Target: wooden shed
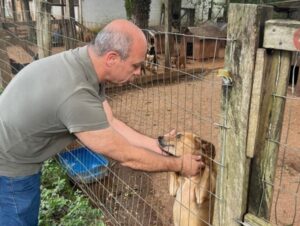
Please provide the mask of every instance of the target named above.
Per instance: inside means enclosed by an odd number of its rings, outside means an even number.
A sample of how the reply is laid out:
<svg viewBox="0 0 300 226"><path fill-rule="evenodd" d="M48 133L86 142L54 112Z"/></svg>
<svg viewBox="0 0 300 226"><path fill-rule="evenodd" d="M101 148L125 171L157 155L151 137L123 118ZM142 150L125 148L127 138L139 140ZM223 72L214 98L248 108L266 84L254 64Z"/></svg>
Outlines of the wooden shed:
<svg viewBox="0 0 300 226"><path fill-rule="evenodd" d="M184 37L181 48L183 48L182 53L185 53L187 58L191 58L195 60L199 60L212 58L217 57L222 58L224 57L226 41L226 24L219 26L216 24L209 22L207 22L196 27L188 27L185 33L187 36Z"/></svg>

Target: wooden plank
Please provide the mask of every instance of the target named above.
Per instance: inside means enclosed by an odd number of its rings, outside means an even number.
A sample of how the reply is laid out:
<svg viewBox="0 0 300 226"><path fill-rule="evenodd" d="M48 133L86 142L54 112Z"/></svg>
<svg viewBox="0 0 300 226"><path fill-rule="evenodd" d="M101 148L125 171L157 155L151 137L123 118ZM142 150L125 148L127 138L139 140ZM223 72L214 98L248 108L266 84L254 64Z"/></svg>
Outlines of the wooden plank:
<svg viewBox="0 0 300 226"><path fill-rule="evenodd" d="M249 204L248 208L249 212L261 218L269 220L270 216L272 201L274 179L280 140L285 103L285 98L282 96L286 96L288 84L291 59L291 52L276 50L269 55L270 59L268 59L264 85L262 92L262 107L260 117L260 121L255 145L256 153L252 162L249 198Z"/></svg>
<svg viewBox="0 0 300 226"><path fill-rule="evenodd" d="M36 31L37 39L38 53L38 57L41 58L46 57L50 55L51 45L51 29L50 25L51 25L50 19L51 11L51 4L52 0L43 1L37 0L34 1L36 8Z"/></svg>
<svg viewBox="0 0 300 226"><path fill-rule="evenodd" d="M172 8L172 4L171 0L166 0L165 3L165 16L164 20L165 22L164 29L166 33L165 34L165 73L170 73L169 67L170 68L171 66L170 54L171 46L171 36L169 33L172 29L172 14L171 16Z"/></svg>
<svg viewBox="0 0 300 226"><path fill-rule="evenodd" d="M298 80L295 87L295 95L298 97L300 97L300 66L299 64L298 76Z"/></svg>
<svg viewBox="0 0 300 226"><path fill-rule="evenodd" d="M248 125L251 91L253 79L256 51L259 45L261 28L264 23L262 18L267 15L271 15L272 7L263 6L251 4L230 4L228 17L227 38L234 41L229 41L226 48L225 67L231 71L233 83L231 87L223 86L222 109L222 113L224 120L223 124L224 126L221 132L221 144L222 150L221 159L221 163L225 168L219 167L217 185L217 198L215 204L213 225L228 225L232 226L239 225L238 221L242 221L243 217L246 212L247 202L250 160L246 155L246 148Z"/></svg>
<svg viewBox="0 0 300 226"><path fill-rule="evenodd" d="M76 47L76 41L73 39L76 39L75 31L76 32L74 21L75 21L74 2L74 0L65 0L66 4L65 19L66 17L65 24L66 34L65 43L66 49L72 49Z"/></svg>
<svg viewBox="0 0 300 226"><path fill-rule="evenodd" d="M266 22L266 26L264 36L264 45L263 43L264 48L269 48L281 50L294 51L300 51L300 21L294 20L270 20Z"/></svg>
<svg viewBox="0 0 300 226"><path fill-rule="evenodd" d="M264 76L266 67L266 50L264 49L259 49L257 50L256 59L254 77L252 89L251 101L250 110L250 114L248 131L247 144L247 155L249 158L253 158L254 154L255 146L255 142L258 128L260 121L260 106L262 95L261 93L264 80Z"/></svg>
<svg viewBox="0 0 300 226"><path fill-rule="evenodd" d="M250 214L246 214L245 218L245 222L250 224L252 226L272 226L271 224L264 220L259 218L254 215Z"/></svg>

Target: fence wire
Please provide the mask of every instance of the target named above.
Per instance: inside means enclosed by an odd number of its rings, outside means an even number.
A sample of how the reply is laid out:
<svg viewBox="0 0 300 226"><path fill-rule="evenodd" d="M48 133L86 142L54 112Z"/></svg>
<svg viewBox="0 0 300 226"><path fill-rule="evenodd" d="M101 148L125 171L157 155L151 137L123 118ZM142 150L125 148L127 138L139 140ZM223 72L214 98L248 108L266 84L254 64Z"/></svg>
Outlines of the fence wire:
<svg viewBox="0 0 300 226"><path fill-rule="evenodd" d="M200 35L194 30L194 34L186 34L149 29L144 31L148 41L150 55L151 46L155 49L156 61L148 55L145 60L144 70L141 75L132 82L121 87L107 84L106 94L115 116L136 130L151 137L155 137L168 133L173 127L182 132L191 132L214 145L218 153L214 160L211 156L207 156L217 168L221 168L218 172L224 170L222 161L226 150L221 146L220 141L221 136L226 136L226 115L221 115L220 103L222 84L222 78L217 76L217 69L224 67L224 55L225 45L232 45L232 41L222 37ZM175 214L181 215L187 210L191 210L190 204L186 205L181 202L182 198L178 199L169 194L170 178L169 173L146 173L129 169L121 166L109 158L109 164L97 169L106 171L102 176L95 176L95 172L89 168L84 158L80 158L73 153L74 149L85 146L79 143L72 147L68 147L66 151L77 161L89 176L90 181L87 182L85 177L76 173L70 164L60 161L71 175L71 179L89 196L93 204L105 212L107 225L173 225L173 204L179 201L180 211ZM272 214L270 221L271 225L295 225L300 224L299 207L299 189L300 183L299 166L300 159L298 138L299 132L299 106L300 82L297 83L299 71L299 54L295 53L294 63L292 67L292 80L286 98L286 107L281 140L274 140L270 136L267 141L279 143L280 149L275 181L263 181L265 185L274 187ZM19 30L36 29L34 23L30 25L9 21L1 39L0 59L1 71L1 84L4 88L9 81L8 76L11 80L18 71L34 60L39 48L44 48L36 45L36 41L25 32ZM73 27L79 35L75 37L68 37L64 32L66 24L57 19L53 19L51 29L52 44L51 53L57 53L65 50L65 41L74 40L76 46L83 46L90 40L84 39L84 35L89 34L90 30L76 23ZM208 187L208 209L212 210L215 199L225 201L227 197L218 197L213 189ZM170 52L165 54L165 39L167 35L171 41ZM205 219L200 219L205 225L214 225ZM195 215L194 211L189 211L189 215ZM86 149L89 155L94 153ZM195 183L189 179L190 184ZM189 225L188 221L183 225ZM168 66L165 61L169 62Z"/></svg>
<svg viewBox="0 0 300 226"><path fill-rule="evenodd" d="M286 101L282 132L280 140L277 140L272 137L267 137L267 142L276 143L279 147L279 152L276 169L276 176L275 181L261 181L267 186L272 186L274 190L272 207L270 223L273 225L300 225L300 208L299 204L300 200L300 195L299 191L300 183L300 144L298 139L300 131L300 119L299 115L300 107L300 86L299 73L300 57L299 52L294 52L291 63L289 80L289 84L286 96L277 96L274 93L274 98L282 98Z"/></svg>

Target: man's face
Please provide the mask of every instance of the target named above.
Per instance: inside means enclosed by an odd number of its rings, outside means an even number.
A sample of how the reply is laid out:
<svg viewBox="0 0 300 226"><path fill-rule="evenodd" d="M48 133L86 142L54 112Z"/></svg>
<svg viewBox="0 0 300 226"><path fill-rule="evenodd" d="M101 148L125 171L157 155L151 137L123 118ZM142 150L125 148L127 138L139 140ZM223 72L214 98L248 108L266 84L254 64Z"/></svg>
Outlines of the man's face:
<svg viewBox="0 0 300 226"><path fill-rule="evenodd" d="M134 44L129 52L129 56L124 60L123 61L119 55L116 63L114 67L109 80L114 83L121 84L134 80L134 78L140 76L141 72L141 66L144 62L146 53L146 45L142 45L140 42L139 44L135 45Z"/></svg>

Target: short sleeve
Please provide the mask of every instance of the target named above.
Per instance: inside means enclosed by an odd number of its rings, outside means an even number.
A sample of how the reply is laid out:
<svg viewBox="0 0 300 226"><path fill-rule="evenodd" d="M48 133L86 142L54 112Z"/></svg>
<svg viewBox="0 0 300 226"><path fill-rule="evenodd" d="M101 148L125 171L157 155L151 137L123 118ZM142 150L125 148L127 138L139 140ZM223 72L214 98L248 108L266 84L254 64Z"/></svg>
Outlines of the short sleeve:
<svg viewBox="0 0 300 226"><path fill-rule="evenodd" d="M103 107L102 103L105 99L97 96L87 90L80 90L76 92L61 104L58 110L57 115L58 118L64 126L68 129L70 133L81 132L93 130L103 129L109 126Z"/></svg>

